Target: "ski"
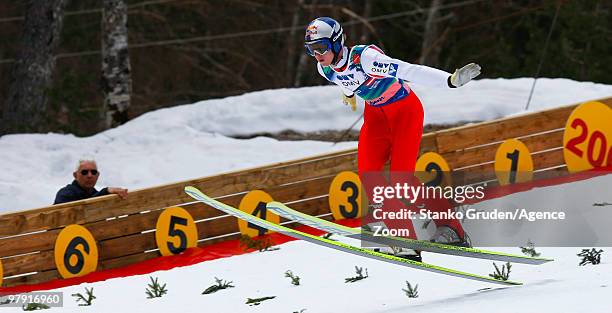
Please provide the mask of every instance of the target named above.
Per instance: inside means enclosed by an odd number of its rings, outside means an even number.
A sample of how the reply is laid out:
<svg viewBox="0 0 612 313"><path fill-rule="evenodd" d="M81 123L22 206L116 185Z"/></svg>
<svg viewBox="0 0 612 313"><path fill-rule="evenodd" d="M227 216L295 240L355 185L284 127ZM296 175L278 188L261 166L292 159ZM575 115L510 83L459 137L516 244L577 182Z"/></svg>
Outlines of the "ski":
<svg viewBox="0 0 612 313"><path fill-rule="evenodd" d="M260 218L244 212L238 209L213 199L209 197L196 188L191 186L186 186L184 190L190 196L196 200L222 211L228 214L256 225L297 239L301 239L318 245L361 256L381 261L411 268L442 274L473 280L503 285L523 285L519 282L498 280L493 278L446 268L426 263L401 258L394 256L376 252L347 244L327 239L302 232L269 222Z"/></svg>
<svg viewBox="0 0 612 313"><path fill-rule="evenodd" d="M351 228L294 210L279 202L271 202L267 204L267 209L276 214L285 218L323 231L348 237L395 247L399 247L442 254L491 260L536 265L542 264L553 260L551 259L510 254L486 250L436 243L428 241L397 237L387 236L378 236L371 232L366 231L359 228Z"/></svg>

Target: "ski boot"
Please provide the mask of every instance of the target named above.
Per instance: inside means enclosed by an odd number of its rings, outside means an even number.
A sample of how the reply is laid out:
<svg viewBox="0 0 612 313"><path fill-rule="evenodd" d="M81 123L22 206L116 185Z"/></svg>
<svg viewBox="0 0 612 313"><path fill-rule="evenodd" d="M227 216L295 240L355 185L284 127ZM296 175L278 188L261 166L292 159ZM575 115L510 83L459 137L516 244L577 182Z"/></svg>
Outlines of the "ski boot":
<svg viewBox="0 0 612 313"><path fill-rule="evenodd" d="M407 248L396 247L390 246L383 246L377 247L367 246L363 248L377 252L415 261L422 262L422 259L420 251L415 250ZM387 229L386 223L382 222L376 222L365 225L363 227L364 230L371 231L375 227L379 227Z"/></svg>
<svg viewBox="0 0 612 313"><path fill-rule="evenodd" d="M468 235L464 231L464 237L461 239L457 232L453 228L446 226L439 226L436 230L432 237L431 236L430 242L450 245L471 248L472 246L471 241Z"/></svg>
<svg viewBox="0 0 612 313"><path fill-rule="evenodd" d="M385 247L369 248L373 250L373 251L398 257L418 262L422 262L421 252L416 250L411 249L398 247L388 246L383 246Z"/></svg>

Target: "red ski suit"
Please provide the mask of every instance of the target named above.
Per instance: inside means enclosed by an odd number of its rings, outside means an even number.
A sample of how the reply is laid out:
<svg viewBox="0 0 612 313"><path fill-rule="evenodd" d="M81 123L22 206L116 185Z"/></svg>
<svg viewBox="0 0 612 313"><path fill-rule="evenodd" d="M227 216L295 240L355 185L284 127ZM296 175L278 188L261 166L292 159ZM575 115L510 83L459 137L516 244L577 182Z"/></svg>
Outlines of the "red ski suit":
<svg viewBox="0 0 612 313"><path fill-rule="evenodd" d="M360 45L349 49L345 47L338 67L324 67L318 64L319 73L330 81L342 87L343 92L348 96L357 95L365 100L364 124L361 129L358 150L358 166L359 174L365 189L371 191L372 186L379 186L386 183L365 178L365 173L382 172L387 161L390 161L391 183L406 181L414 185L415 180L408 178L407 173L412 177L419 152L419 148L423 130L423 108L419 99L405 81L449 89L448 79L450 74L440 70L419 65L410 64L387 56L378 48L372 45L368 46ZM384 220L390 229L408 229L411 238L416 238L413 223L403 220ZM463 237L463 230L458 220L434 220L437 226L445 225L457 230L459 236ZM385 199L385 208L399 209L406 206L397 200ZM428 209L434 211L441 211L450 208L448 201L436 201L436 205ZM368 193L368 198L372 204L372 195ZM428 200L428 204L434 203Z"/></svg>

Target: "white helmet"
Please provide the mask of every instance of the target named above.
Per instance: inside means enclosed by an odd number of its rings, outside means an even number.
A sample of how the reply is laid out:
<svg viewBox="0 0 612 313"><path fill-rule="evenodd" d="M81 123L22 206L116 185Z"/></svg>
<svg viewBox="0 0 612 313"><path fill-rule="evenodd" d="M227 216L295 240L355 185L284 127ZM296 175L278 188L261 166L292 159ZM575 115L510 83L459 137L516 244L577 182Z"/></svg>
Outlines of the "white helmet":
<svg viewBox="0 0 612 313"><path fill-rule="evenodd" d="M305 38L305 46L308 54L312 56L316 53L322 54L330 50L334 53L334 64L337 60L338 55L344 45L344 38L342 26L334 19L327 17L319 17L311 22L306 29Z"/></svg>

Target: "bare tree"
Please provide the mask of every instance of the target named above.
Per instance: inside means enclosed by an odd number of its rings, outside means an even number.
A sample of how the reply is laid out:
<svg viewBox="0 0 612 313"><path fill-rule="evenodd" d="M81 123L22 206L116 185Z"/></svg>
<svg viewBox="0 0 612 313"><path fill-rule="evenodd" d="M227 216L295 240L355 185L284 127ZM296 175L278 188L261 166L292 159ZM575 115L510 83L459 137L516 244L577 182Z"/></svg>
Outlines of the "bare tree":
<svg viewBox="0 0 612 313"><path fill-rule="evenodd" d="M449 27L441 31L441 22L452 17L452 13L442 17L440 15L440 8L443 4L443 0L432 0L427 15L423 35L423 39L420 56L417 63L424 64L437 67L441 64L439 59L442 47L442 43L448 35Z"/></svg>
<svg viewBox="0 0 612 313"><path fill-rule="evenodd" d="M368 19L371 15L372 9L372 0L366 0L364 6L362 16L366 22L363 23L362 28L361 35L360 40L359 38L360 43L368 43L370 39L370 33L372 32L373 26L367 22L367 17Z"/></svg>
<svg viewBox="0 0 612 313"><path fill-rule="evenodd" d="M7 100L4 106L0 134L24 132L40 132L48 130L46 114L47 110L47 90L52 86L55 67L55 53L60 40L60 36L63 25L64 9L69 0L51 0L45 1L27 0L25 4L25 18L21 43L21 50L18 54L12 69L10 85Z"/></svg>
<svg viewBox="0 0 612 313"><path fill-rule="evenodd" d="M114 127L122 124L128 121L128 110L130 105L132 88L130 59L128 49L127 16L127 6L123 0L104 0L102 19L102 86L105 96L104 107L106 128Z"/></svg>
<svg viewBox="0 0 612 313"><path fill-rule="evenodd" d="M289 33L287 46L288 48L286 70L287 75L286 76L288 84L290 84L290 80L295 77L296 67L296 55L297 51L302 52L302 49L296 51L296 47L302 47L302 41L296 42L296 33L302 33L302 30L298 28L301 18L302 8L305 0L298 0L294 10L291 25L291 29Z"/></svg>
<svg viewBox="0 0 612 313"><path fill-rule="evenodd" d="M341 9L341 12L357 20L362 23L363 27L363 31L361 36L359 39L360 44L368 43L371 34L376 37L376 42L377 46L384 50L384 45L374 26L366 19L370 16L361 16L356 13L345 7ZM366 8L365 14L370 14L370 9Z"/></svg>

